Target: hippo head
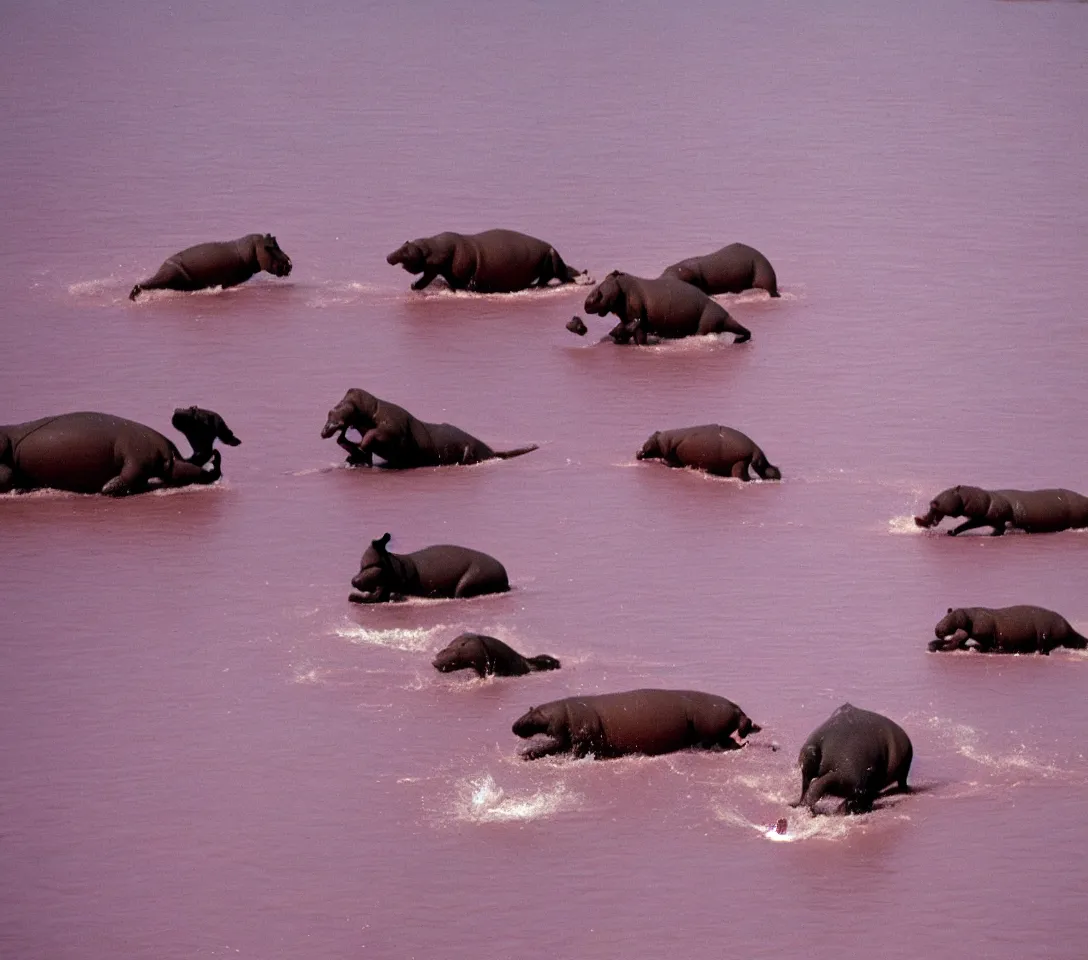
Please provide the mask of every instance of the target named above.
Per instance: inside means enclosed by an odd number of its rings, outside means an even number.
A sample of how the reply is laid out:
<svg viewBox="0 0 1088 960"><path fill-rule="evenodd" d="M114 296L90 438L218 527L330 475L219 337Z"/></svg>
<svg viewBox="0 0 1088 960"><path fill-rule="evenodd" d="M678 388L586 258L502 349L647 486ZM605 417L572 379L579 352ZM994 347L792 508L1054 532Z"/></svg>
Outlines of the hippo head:
<svg viewBox="0 0 1088 960"><path fill-rule="evenodd" d="M340 402L328 412L326 423L322 429L321 436L326 439L341 431L353 427L363 433L377 425L374 416L379 401L371 395L359 389L350 389Z"/></svg>
<svg viewBox="0 0 1088 960"><path fill-rule="evenodd" d="M275 237L269 233L257 238L256 245L256 256L261 269L278 277L285 277L289 275L293 265L289 257L279 246Z"/></svg>
<svg viewBox="0 0 1088 960"><path fill-rule="evenodd" d="M964 516L971 517L985 515L990 505L990 494L981 488L970 486L958 485L955 487L946 489L930 501L928 513L921 517L914 517L917 526L930 527L937 525L946 516Z"/></svg>
<svg viewBox="0 0 1088 960"><path fill-rule="evenodd" d="M746 737L751 733L757 733L761 732L761 727L753 722L746 715L742 713L739 718L736 732L738 737L742 739Z"/></svg>
<svg viewBox="0 0 1088 960"><path fill-rule="evenodd" d="M538 734L545 734L550 732L551 720L547 713L540 707L534 707L515 721L512 726L512 732L520 738L528 739Z"/></svg>
<svg viewBox="0 0 1088 960"><path fill-rule="evenodd" d="M361 602L381 602L388 598L391 586L395 585L396 580L387 549L387 545L392 536L387 532L380 539L372 541L362 556L358 574L351 581L352 585L358 593Z"/></svg>
<svg viewBox="0 0 1088 960"><path fill-rule="evenodd" d="M451 672L463 669L473 668L481 655L486 653L483 648L480 635L469 633L463 633L450 642L446 647L437 654L432 663L435 668L441 672Z"/></svg>
<svg viewBox="0 0 1088 960"><path fill-rule="evenodd" d="M590 314L604 316L611 312L617 312L616 308L622 310L625 296L618 279L622 274L618 271L612 271L588 295L584 303L584 310Z"/></svg>
<svg viewBox="0 0 1088 960"><path fill-rule="evenodd" d="M638 460L642 460L663 457L663 452L660 446L660 432L654 432L647 440L636 456Z"/></svg>
<svg viewBox="0 0 1088 960"><path fill-rule="evenodd" d="M221 416L214 411L194 406L183 408L176 408L171 421L174 428L185 436L193 449L192 461L203 463L210 459L214 441L218 439L229 446L237 446L242 442L234 435Z"/></svg>
<svg viewBox="0 0 1088 960"><path fill-rule="evenodd" d="M946 639L960 629L970 630L970 620L965 610L948 608L946 616L939 621L935 628L935 634L938 639Z"/></svg>
<svg viewBox="0 0 1088 960"><path fill-rule="evenodd" d="M768 462L761 468L754 468L763 480L768 480L777 481L782 479L782 475L779 468Z"/></svg>
<svg viewBox="0 0 1088 960"><path fill-rule="evenodd" d="M695 286L700 289L704 289L706 285L700 271L688 261L684 261L669 269L666 273L688 284Z"/></svg>
<svg viewBox="0 0 1088 960"><path fill-rule="evenodd" d="M406 272L415 274L424 272L426 265L426 253L417 241L408 241L387 256L387 262L391 265L401 264Z"/></svg>

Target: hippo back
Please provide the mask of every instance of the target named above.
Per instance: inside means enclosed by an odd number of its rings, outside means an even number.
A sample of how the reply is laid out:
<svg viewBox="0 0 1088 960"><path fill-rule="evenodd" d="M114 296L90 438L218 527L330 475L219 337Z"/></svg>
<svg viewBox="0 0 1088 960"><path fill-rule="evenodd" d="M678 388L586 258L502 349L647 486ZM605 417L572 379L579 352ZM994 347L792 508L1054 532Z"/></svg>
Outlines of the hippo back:
<svg viewBox="0 0 1088 960"><path fill-rule="evenodd" d="M119 474L127 457L158 465L160 478L179 454L173 443L152 428L124 418L102 413L88 411L71 413L44 419L6 429L23 429L12 445L11 457L19 482L29 487L44 487L84 493L99 493L105 484Z"/></svg>

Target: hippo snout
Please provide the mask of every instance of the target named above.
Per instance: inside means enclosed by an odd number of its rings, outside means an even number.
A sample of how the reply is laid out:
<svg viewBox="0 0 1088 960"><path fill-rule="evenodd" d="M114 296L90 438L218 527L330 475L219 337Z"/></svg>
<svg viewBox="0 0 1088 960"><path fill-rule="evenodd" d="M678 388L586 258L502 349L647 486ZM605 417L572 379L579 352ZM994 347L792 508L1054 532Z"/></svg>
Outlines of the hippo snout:
<svg viewBox="0 0 1088 960"><path fill-rule="evenodd" d="M330 418L323 427L321 431L321 437L326 439L334 435L343 426L331 418Z"/></svg>
<svg viewBox="0 0 1088 960"><path fill-rule="evenodd" d="M284 277L289 276L293 267L293 262L288 258L280 264L278 274L279 276Z"/></svg>
<svg viewBox="0 0 1088 960"><path fill-rule="evenodd" d="M432 666L440 672L451 672L456 669L456 664L454 660L448 658L444 658L440 653L432 662Z"/></svg>

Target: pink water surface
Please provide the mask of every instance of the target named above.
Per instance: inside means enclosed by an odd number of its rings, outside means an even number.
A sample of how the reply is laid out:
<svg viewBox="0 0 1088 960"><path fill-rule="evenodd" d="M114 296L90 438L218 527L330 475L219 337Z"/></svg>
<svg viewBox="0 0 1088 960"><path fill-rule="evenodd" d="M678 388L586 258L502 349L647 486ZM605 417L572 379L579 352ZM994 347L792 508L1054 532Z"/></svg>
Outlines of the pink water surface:
<svg viewBox="0 0 1088 960"><path fill-rule="evenodd" d="M948 484L1088 488L1086 304L1088 300L1088 4L943 2L622 3L158 3L34 0L0 10L0 201L0 423L83 409L105 410L169 431L172 407L196 403L220 411L244 443L225 452L221 485L122 500L51 494L0 497L3 668L0 672L0 958L64 960L252 958L1074 958L1086 955L1088 657L928 656L933 625L949 605L1044 604L1088 631L1088 534L951 538L915 530L908 517ZM576 267L654 275L667 263L741 239L772 258L784 294L721 297L754 339L621 349L564 331L586 288L501 297L416 293L383 256L409 237L500 226L547 238ZM510 723L530 705L570 694L641 686L699 687L735 699L765 730L746 751L611 762L519 761ZM913 737L917 793L850 821L795 814L797 748L843 700L893 716ZM510 462L399 474L343 469L339 448L318 436L327 410L355 385L502 447L539 443L540 451ZM346 598L365 542L389 530L398 551L446 541L490 551L507 565L514 591L482 600L356 608ZM255 231L275 232L296 270L225 292L125 299L130 286L183 246ZM634 461L653 430L706 422L728 423L754 436L786 480L746 486ZM500 636L525 653L557 655L564 669L521 679L477 681L432 670L432 653L465 628ZM797 842L766 843L760 831L784 815Z"/></svg>

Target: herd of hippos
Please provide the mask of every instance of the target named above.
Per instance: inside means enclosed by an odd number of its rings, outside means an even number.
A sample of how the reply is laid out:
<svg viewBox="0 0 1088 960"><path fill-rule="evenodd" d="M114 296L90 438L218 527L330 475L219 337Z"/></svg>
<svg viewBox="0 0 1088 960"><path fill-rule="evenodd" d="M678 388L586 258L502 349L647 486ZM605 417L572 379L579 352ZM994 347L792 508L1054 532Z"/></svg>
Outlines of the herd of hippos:
<svg viewBox="0 0 1088 960"><path fill-rule="evenodd" d="M194 450L186 459L172 441L149 426L99 412L67 413L0 428L0 493L45 488L119 496L161 487L214 483L221 477L221 456L213 442L240 443L218 413L195 406L175 410L172 423ZM690 748L737 750L747 735L761 730L737 705L722 697L697 691L643 689L609 694L568 697L532 708L512 725L517 737L546 736L521 754L528 760L561 753L602 758L633 754L655 755ZM752 337L712 296L759 288L778 298L776 273L765 255L737 242L708 255L680 261L652 280L614 271L587 294L585 312L603 317L612 314L620 321L603 339L622 344L731 332L739 343ZM866 812L887 787L905 792L914 749L906 732L890 719L846 703L810 735L799 752L803 788L798 803L812 810L824 795L842 798L842 813ZM451 289L503 294L581 278L549 243L511 230L490 230L473 236L449 232L404 243L386 259L419 276L411 288L420 291L441 276ZM372 466L375 454L391 469L467 464L527 454L535 445L501 452L453 425L422 422L402 407L353 388L329 412L321 437L335 437L351 465ZM358 603L389 602L407 597L464 598L509 590L508 573L496 558L462 546L437 545L401 555L388 551L388 532L365 549L349 600ZM984 526L997 537L1010 527L1034 534L1088 527L1088 497L1066 489L1026 491L957 486L938 493L915 523L928 529L947 517L966 517L949 535ZM929 651L969 649L992 653L1048 653L1056 647L1085 648L1088 642L1057 612L1025 606L950 609L937 625ZM293 264L272 235L251 234L234 241L199 244L169 257L152 277L133 286L130 300L146 290L192 290L239 285L261 271L287 277ZM763 480L780 480L781 473L750 438L736 429L712 424L654 432L636 456L748 482L751 470ZM466 632L451 642L432 662L440 672L473 669L479 675L514 676L561 667L548 655L524 657L496 638ZM588 330L576 316L566 326L580 336Z"/></svg>

